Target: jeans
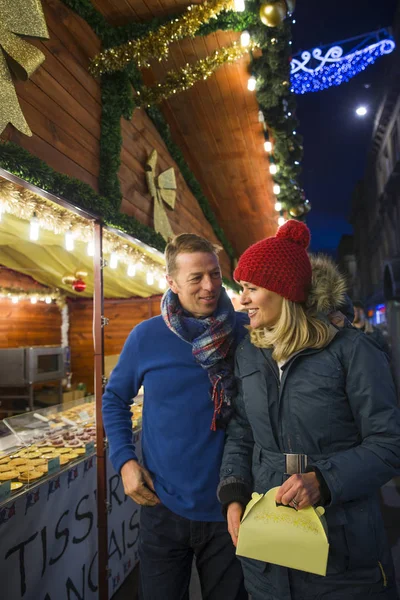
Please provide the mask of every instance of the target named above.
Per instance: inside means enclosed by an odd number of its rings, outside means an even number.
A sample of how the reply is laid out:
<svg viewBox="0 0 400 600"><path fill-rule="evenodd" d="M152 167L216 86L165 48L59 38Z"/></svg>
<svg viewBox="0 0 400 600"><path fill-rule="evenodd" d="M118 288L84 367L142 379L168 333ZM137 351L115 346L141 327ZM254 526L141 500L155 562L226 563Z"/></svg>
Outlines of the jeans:
<svg viewBox="0 0 400 600"><path fill-rule="evenodd" d="M208 522L192 521L174 514L164 506L158 505L154 507L141 507L139 547L141 583L141 600L189 600L189 587L193 558L195 556L201 587L203 600L249 600L244 587L242 570L229 534L225 522Z"/></svg>

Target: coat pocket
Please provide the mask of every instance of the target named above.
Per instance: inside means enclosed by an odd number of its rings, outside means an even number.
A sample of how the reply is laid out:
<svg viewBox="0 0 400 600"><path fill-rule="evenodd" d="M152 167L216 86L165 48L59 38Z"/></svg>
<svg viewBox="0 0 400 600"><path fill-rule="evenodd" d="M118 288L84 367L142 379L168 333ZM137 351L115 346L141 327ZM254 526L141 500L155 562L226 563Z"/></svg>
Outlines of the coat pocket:
<svg viewBox="0 0 400 600"><path fill-rule="evenodd" d="M377 547L376 530L371 513L368 499L361 501L357 501L353 503L347 503L345 508L347 523L344 528L349 555L349 569L370 568L375 568L379 560Z"/></svg>

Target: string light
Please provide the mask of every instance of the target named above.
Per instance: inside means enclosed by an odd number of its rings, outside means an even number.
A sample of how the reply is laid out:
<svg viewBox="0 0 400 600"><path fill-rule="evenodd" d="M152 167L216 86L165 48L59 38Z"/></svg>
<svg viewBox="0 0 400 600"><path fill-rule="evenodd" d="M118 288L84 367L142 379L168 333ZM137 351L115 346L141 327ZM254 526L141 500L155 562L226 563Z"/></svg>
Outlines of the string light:
<svg viewBox="0 0 400 600"><path fill-rule="evenodd" d="M242 47L245 47L249 46L251 39L250 33L246 30L244 30L241 34L240 38L240 42Z"/></svg>
<svg viewBox="0 0 400 600"><path fill-rule="evenodd" d="M39 232L40 228L39 221L35 213L34 212L30 222L30 240L33 241L38 241L39 237Z"/></svg>
<svg viewBox="0 0 400 600"><path fill-rule="evenodd" d="M279 195L281 190L280 185L278 184L274 184L273 189L273 191L275 195Z"/></svg>
<svg viewBox="0 0 400 600"><path fill-rule="evenodd" d="M234 11L237 12L243 12L245 9L245 4L244 0L234 0Z"/></svg>
<svg viewBox="0 0 400 600"><path fill-rule="evenodd" d="M276 202L275 205L275 209L278 213L279 212L282 210L282 204L280 202Z"/></svg>
<svg viewBox="0 0 400 600"><path fill-rule="evenodd" d="M366 115L368 111L366 107L364 106L359 106L355 111L357 115L358 116L362 117Z"/></svg>
<svg viewBox="0 0 400 600"><path fill-rule="evenodd" d="M260 110L259 109L258 116L258 120L260 123L264 123L265 122L265 118L263 112Z"/></svg>
<svg viewBox="0 0 400 600"><path fill-rule="evenodd" d="M158 284L159 284L159 288L162 290L164 290L166 286L166 281L164 277L160 277Z"/></svg>
<svg viewBox="0 0 400 600"><path fill-rule="evenodd" d="M272 163L271 165L270 163L269 170L271 175L275 175L278 171L278 168L276 164Z"/></svg>
<svg viewBox="0 0 400 600"><path fill-rule="evenodd" d="M127 275L130 277L134 277L136 274L136 265L132 264L129 264L128 267L127 271Z"/></svg>
<svg viewBox="0 0 400 600"><path fill-rule="evenodd" d="M19 301L19 297L17 296L13 296L11 299L13 304L17 304Z"/></svg>
<svg viewBox="0 0 400 600"><path fill-rule="evenodd" d="M285 224L286 223L286 219L282 216L281 215L278 219L278 225L281 226Z"/></svg>
<svg viewBox="0 0 400 600"><path fill-rule="evenodd" d="M65 247L67 251L73 251L74 249L74 239L73 235L71 231L67 231L65 234Z"/></svg>
<svg viewBox="0 0 400 600"><path fill-rule="evenodd" d="M154 274L150 271L147 272L146 280L148 285L150 286L154 285Z"/></svg>
<svg viewBox="0 0 400 600"><path fill-rule="evenodd" d="M264 147L265 151L269 153L272 152L272 142L268 140L264 142Z"/></svg>
<svg viewBox="0 0 400 600"><path fill-rule="evenodd" d="M93 241L89 241L87 245L87 255L91 257L95 256L94 255L94 243Z"/></svg>
<svg viewBox="0 0 400 600"><path fill-rule="evenodd" d="M110 256L110 258L109 265L111 269L116 269L118 266L118 255L114 252L112 252Z"/></svg>
<svg viewBox="0 0 400 600"><path fill-rule="evenodd" d="M31 304L36 304L37 302L37 297L35 296L33 296L30 298Z"/></svg>
<svg viewBox="0 0 400 600"><path fill-rule="evenodd" d="M256 87L256 78L253 76L251 76L248 80L247 87L249 91L255 91Z"/></svg>
<svg viewBox="0 0 400 600"><path fill-rule="evenodd" d="M52 303L52 299L51 296L46 296L45 301L46 304L50 304Z"/></svg>

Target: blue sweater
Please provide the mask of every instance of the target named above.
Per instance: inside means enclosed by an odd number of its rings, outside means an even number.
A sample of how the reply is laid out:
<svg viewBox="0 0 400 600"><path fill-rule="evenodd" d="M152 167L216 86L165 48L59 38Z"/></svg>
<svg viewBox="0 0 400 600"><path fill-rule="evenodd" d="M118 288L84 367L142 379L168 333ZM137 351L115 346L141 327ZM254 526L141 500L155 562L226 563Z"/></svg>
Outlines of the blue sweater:
<svg viewBox="0 0 400 600"><path fill-rule="evenodd" d="M166 326L160 315L141 323L134 328L127 339L117 364L112 373L103 398L103 418L110 449L110 459L118 473L126 462L136 457L133 441L130 406L140 387L144 386L142 437L143 463L152 476L156 492L162 503L176 514L192 520L205 521L223 521L220 505L216 496L224 442L224 432L210 430L213 414L213 404L210 397L210 383L207 373L193 358L191 344L183 341ZM247 332L243 325L247 323L247 315L236 312L235 340L237 345Z"/></svg>

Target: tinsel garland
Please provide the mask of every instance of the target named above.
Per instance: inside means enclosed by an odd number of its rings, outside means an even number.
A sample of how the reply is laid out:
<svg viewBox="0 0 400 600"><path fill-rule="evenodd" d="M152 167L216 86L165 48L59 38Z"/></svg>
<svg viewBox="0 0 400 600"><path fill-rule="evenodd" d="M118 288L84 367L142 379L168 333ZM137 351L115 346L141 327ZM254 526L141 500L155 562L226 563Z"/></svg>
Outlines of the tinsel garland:
<svg viewBox="0 0 400 600"><path fill-rule="evenodd" d="M189 89L199 81L208 79L217 69L226 64L235 62L257 47L255 44L251 44L245 48L235 42L232 46L220 48L207 57L193 64L187 63L182 69L169 71L166 75L163 82L153 87L149 88L144 87L137 93L140 98L140 105L148 107L152 105L157 104L175 94Z"/></svg>
<svg viewBox="0 0 400 600"><path fill-rule="evenodd" d="M97 77L105 73L110 73L124 70L129 63L133 62L140 67L150 67L149 59L156 58L160 61L168 58L170 43L189 37L194 37L196 33L204 24L217 17L220 12L232 10L233 6L233 0L206 0L202 4L190 5L180 17L174 18L154 31L150 31L143 37L131 40L117 47L110 48L99 54L92 60L89 70L92 75Z"/></svg>
<svg viewBox="0 0 400 600"><path fill-rule="evenodd" d="M51 298L52 302L54 300L58 307L61 309L66 305L66 296L57 288L52 288L36 290L29 290L14 288L0 287L0 297L12 299L13 298L18 298L18 300L30 300L35 297L38 302L45 302L47 298Z"/></svg>
<svg viewBox="0 0 400 600"><path fill-rule="evenodd" d="M37 218L41 228L59 234L65 233L70 231L82 240L87 241L91 239L93 235L93 226L91 222L68 210L24 188L20 188L13 183L5 180L0 180L0 206L1 212L11 214L16 217L23 220L30 221L33 217Z"/></svg>

